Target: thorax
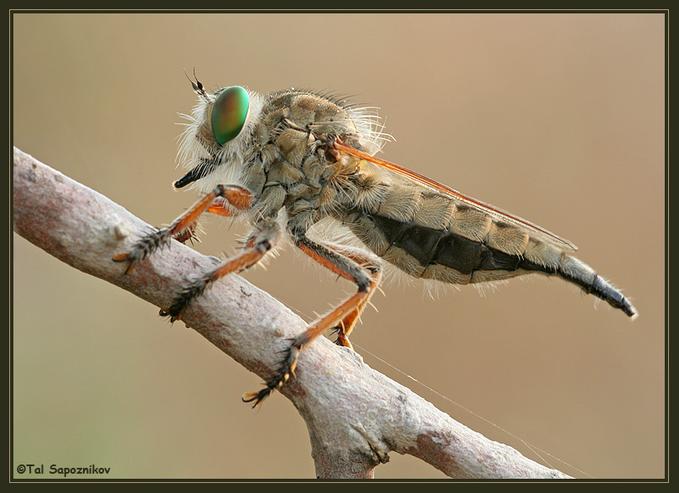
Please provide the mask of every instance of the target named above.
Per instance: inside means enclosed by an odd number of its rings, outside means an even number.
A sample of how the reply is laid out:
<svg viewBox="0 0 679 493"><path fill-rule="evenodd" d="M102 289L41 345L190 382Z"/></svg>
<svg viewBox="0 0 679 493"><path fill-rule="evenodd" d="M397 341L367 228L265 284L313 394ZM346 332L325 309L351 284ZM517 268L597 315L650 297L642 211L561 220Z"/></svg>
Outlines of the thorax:
<svg viewBox="0 0 679 493"><path fill-rule="evenodd" d="M350 156L343 156L337 159L327 154L327 144L330 136L360 135L360 131L348 113L343 108L324 98L310 94L290 92L281 94L266 106L254 131L253 150L256 156L255 165L248 170L245 176L250 188L255 188L258 195L256 208L260 214L273 214L283 207L287 213L290 228L305 230L320 219L341 209L352 201L356 187L354 183L360 170L359 161Z"/></svg>

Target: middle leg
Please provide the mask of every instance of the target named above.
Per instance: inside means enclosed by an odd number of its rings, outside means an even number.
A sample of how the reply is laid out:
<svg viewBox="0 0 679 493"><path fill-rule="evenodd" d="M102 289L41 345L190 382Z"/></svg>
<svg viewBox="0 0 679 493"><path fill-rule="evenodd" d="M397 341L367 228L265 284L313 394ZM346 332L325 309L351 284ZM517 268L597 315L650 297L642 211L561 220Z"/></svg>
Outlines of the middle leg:
<svg viewBox="0 0 679 493"><path fill-rule="evenodd" d="M172 322L178 319L181 313L195 298L203 293L209 284L231 273L240 272L256 264L269 252L280 236L280 229L275 219L271 218L262 220L257 224L254 232L250 234L243 251L239 254L223 262L215 268L193 281L176 296L171 306L166 310L160 310L160 316L169 316Z"/></svg>

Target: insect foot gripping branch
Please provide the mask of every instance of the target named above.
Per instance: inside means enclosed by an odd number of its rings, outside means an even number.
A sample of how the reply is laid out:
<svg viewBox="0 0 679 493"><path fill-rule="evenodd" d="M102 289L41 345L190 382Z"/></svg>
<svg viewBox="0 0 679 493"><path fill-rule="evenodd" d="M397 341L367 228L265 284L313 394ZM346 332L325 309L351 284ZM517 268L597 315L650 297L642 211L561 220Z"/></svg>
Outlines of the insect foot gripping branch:
<svg viewBox="0 0 679 493"><path fill-rule="evenodd" d="M249 237L245 244L245 249L239 254L223 262L214 269L200 276L181 291L168 309L159 311L161 316L169 316L172 322L178 319L181 313L190 303L194 299L202 294L208 285L231 273L238 273L256 264L269 252L280 236L280 231L277 221L269 219L258 222L256 230Z"/></svg>
<svg viewBox="0 0 679 493"><path fill-rule="evenodd" d="M194 228L198 218L219 200L223 199L239 210L243 210L249 208L252 201L252 197L249 191L239 186L231 186L217 185L214 189L196 202L184 213L175 219L169 226L151 231L138 240L129 251L114 255L112 259L117 262L127 262L126 274L130 272L136 263L144 259L157 250L169 245L172 238L184 239L186 231Z"/></svg>
<svg viewBox="0 0 679 493"><path fill-rule="evenodd" d="M245 393L241 399L245 402L254 402L253 408L262 402L274 389L281 388L295 373L298 357L301 351L320 335L362 311L379 284L381 277L381 265L372 256L350 248L327 243L323 244L311 240L303 234L296 236L295 242L302 252L306 254L321 265L339 276L352 281L357 285L357 292L331 311L314 322L301 334L289 340L290 344L287 349L283 351L284 357L275 373L260 391ZM340 333L347 346L349 331L343 328Z"/></svg>

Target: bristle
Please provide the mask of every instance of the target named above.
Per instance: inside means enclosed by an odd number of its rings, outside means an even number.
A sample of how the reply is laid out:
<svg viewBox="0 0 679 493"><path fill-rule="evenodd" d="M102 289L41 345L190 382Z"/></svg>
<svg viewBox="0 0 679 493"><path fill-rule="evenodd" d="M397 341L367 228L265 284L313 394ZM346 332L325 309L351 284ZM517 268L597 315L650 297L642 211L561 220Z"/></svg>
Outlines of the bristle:
<svg viewBox="0 0 679 493"><path fill-rule="evenodd" d="M128 262L128 266L125 273L129 273L137 262L143 260L156 250L165 248L170 245L172 237L167 227L160 229L152 229L139 239L128 252L114 255L111 259L117 262Z"/></svg>

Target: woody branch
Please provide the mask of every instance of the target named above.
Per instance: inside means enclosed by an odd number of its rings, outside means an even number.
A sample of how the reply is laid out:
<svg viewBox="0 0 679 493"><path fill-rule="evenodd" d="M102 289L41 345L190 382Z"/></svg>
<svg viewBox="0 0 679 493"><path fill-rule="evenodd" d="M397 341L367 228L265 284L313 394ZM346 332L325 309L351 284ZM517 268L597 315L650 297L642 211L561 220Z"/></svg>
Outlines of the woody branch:
<svg viewBox="0 0 679 493"><path fill-rule="evenodd" d="M301 354L296 378L283 387L282 394L290 400L305 421L309 432L317 476L321 478L373 478L375 466L387 461L391 451L418 457L453 478L569 478L565 474L532 461L511 447L491 440L459 423L410 390L369 367L358 354L320 338ZM207 271L216 261L174 241L170 248L141 262L129 275L123 275L125 266L111 261L112 255L129 247L141 231L149 226L121 206L15 148L13 176L14 192L13 200L14 228L19 235L64 262L84 272L114 284L159 307L167 307L174 294L197 272ZM280 350L286 347L286 339L304 330L305 322L284 305L238 276L232 275L215 285L186 309L182 316L183 321L236 361L265 379L276 370Z"/></svg>

